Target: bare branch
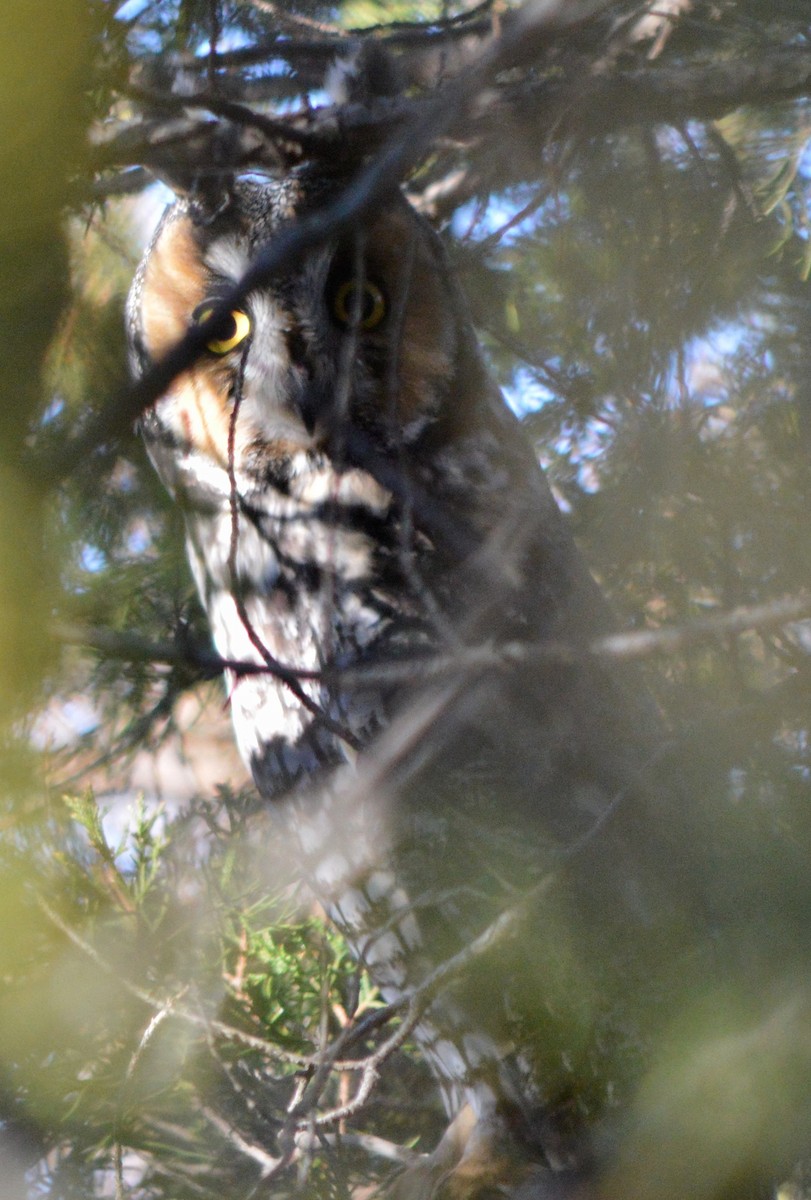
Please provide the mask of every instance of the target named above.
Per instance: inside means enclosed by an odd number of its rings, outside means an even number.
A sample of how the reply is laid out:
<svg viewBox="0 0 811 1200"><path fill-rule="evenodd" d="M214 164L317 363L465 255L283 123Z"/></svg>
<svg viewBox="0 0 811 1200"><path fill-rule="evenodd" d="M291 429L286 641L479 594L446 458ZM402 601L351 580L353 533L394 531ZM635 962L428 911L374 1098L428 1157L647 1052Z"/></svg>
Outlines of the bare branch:
<svg viewBox="0 0 811 1200"><path fill-rule="evenodd" d="M681 626L622 634L613 634L597 640L590 649L595 655L623 661L648 657L654 654L672 654L685 649L752 631L760 632L782 627L791 623L811 618L811 594L800 594L752 606L741 606L729 612L701 618Z"/></svg>
<svg viewBox="0 0 811 1200"><path fill-rule="evenodd" d="M320 1133L320 1140L330 1146L345 1146L358 1148L373 1156L379 1157L408 1167L422 1161L423 1155L405 1146L401 1146L377 1135L354 1131L338 1134Z"/></svg>
<svg viewBox="0 0 811 1200"><path fill-rule="evenodd" d="M748 632L765 632L811 618L811 596L804 593L697 619L686 624L656 629L616 633L603 636L585 646L556 642L511 642L500 645L464 646L450 655L427 652L424 656L395 661L373 661L356 667L324 668L318 671L305 670L279 663L265 664L223 658L200 644L181 642L152 642L135 634L96 628L57 624L52 631L60 641L93 648L108 656L134 661L184 665L199 669L208 678L226 670L242 675L280 672L294 680L340 680L343 687L368 686L370 682L391 683L450 678L473 671L498 670L517 664L557 665L584 662L591 658L620 661L645 659L659 654L670 655Z"/></svg>
<svg viewBox="0 0 811 1200"><path fill-rule="evenodd" d="M288 1164L281 1158L272 1156L255 1142L249 1141L229 1122L223 1118L209 1106L200 1105L199 1109L201 1113L226 1141L232 1145L241 1153L259 1165L261 1169L262 1179L267 1177L281 1166Z"/></svg>
<svg viewBox="0 0 811 1200"><path fill-rule="evenodd" d="M518 122L526 136L537 130L539 144L545 145L571 133L571 120L576 117L578 137L595 137L633 125L667 124L677 127L690 119L715 120L742 106L753 104L760 107L808 96L811 89L811 50L803 46L776 48L750 60L714 61L712 66L659 65L634 69L619 69L605 75L587 73L577 77L510 85L494 97L492 106L482 114L477 133L482 138L494 136L505 120Z"/></svg>
<svg viewBox="0 0 811 1200"><path fill-rule="evenodd" d="M550 24L544 35L521 38L516 35L527 31L523 22L507 21L508 32L486 50L472 66L460 72L438 94L367 104L303 109L276 123L237 103L201 93L190 98L142 91L140 98L171 108L202 107L241 124L249 124L291 143L306 141L313 153L340 152L351 159L380 147L403 126L410 126L452 96L459 85L481 75L469 96L486 84L489 92L480 97L474 111L458 108L445 130L453 139L486 155L495 150L501 169L509 165L504 128L521 128L521 155L512 163L512 173L500 183L533 179L536 160L531 151L570 137L575 122L578 139L596 137L633 125L667 124L678 127L691 119L714 120L744 105L786 102L809 94L811 87L811 52L803 45L774 48L750 60L713 61L712 66L657 63L643 66L598 62L584 51L575 53L563 73L557 61L547 73L539 56L553 30L556 37L575 29L603 6L594 4L572 11L571 24ZM500 83L494 78L507 67L534 66L542 76ZM314 54L315 46L298 41L283 42L275 57ZM319 43L325 62L333 57L342 43ZM126 141L122 141L117 162L126 161ZM257 51L250 48L232 53L252 57ZM531 161L533 174L526 174Z"/></svg>

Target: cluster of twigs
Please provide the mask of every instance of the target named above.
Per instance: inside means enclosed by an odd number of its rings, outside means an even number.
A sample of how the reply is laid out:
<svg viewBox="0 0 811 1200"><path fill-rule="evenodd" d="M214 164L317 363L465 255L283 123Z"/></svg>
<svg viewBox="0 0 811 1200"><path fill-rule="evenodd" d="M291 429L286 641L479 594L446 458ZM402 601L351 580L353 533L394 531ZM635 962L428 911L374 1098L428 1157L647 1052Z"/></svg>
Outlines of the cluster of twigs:
<svg viewBox="0 0 811 1200"><path fill-rule="evenodd" d="M280 22L278 37L243 49L218 52L214 28L209 57L180 56L151 65L144 59L121 96L142 109L136 120L104 126L95 151L99 195L141 188L151 172L198 185L206 171L217 180L247 170L284 171L297 162L340 163L347 185L325 208L279 232L203 325L197 326L136 384L104 408L67 448L31 461L31 469L51 481L63 478L98 446L118 437L201 353L213 327L254 288L294 266L306 250L346 230L392 187L408 181L413 201L437 217L450 214L472 196L538 177L538 164L554 147L605 135L626 125L670 125L685 133L688 121L715 119L748 102L787 101L807 93L811 79L811 58L805 46L767 48L755 60L703 65L649 61L635 53L642 17L658 14L652 3L619 16L604 0L536 0L506 14L489 1L446 21L349 33L329 29L313 40L310 21L279 12L278 5L258 6ZM326 65L346 52L358 59L353 78L357 93L336 104L310 105L308 90L321 80ZM279 75L266 76L267 96L245 70L280 61L296 73L300 109L271 116L263 106L277 98ZM662 31L691 26L690 4L667 12L657 25L661 49ZM727 159L733 188L740 188L731 154ZM447 58L447 46L464 45L465 54ZM520 137L504 141L504 127L520 130ZM425 66L439 45L445 56ZM124 175L108 172L126 164Z"/></svg>

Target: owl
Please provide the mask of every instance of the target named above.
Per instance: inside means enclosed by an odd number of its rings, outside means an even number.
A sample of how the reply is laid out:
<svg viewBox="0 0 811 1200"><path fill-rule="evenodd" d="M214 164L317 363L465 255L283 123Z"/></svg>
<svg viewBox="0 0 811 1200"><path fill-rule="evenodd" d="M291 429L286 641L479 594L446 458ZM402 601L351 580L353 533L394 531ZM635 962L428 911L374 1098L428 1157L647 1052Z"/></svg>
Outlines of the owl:
<svg viewBox="0 0 811 1200"><path fill-rule="evenodd" d="M679 828L659 770L662 737L658 715L634 677L588 653L592 640L612 629L612 619L525 438L489 375L441 239L396 191L340 236L313 247L291 269L272 278L213 328L204 353L142 418L149 457L184 515L189 562L224 670L236 741L281 838L294 834L298 867L388 1001L402 1001L450 962L449 983L429 996L414 1034L435 1076L453 1129L458 1196L483 1195L496 1184L520 1189L533 1171L578 1175L591 1155L588 1132L633 1081L635 1055L665 998L684 966L674 949L689 915L690 884L677 871ZM134 281L127 311L135 372L157 363L191 326L204 322L284 224L317 211L342 184L309 167L278 178L235 180L214 206L189 194L167 209Z"/></svg>

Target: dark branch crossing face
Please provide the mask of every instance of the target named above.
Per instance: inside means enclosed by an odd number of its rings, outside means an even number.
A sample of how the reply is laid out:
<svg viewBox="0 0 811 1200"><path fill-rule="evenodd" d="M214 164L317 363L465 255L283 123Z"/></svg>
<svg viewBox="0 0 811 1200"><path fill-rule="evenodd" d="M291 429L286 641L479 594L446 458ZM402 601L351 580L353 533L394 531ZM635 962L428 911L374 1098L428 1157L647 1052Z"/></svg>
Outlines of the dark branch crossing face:
<svg viewBox="0 0 811 1200"><path fill-rule="evenodd" d="M533 934L518 955L503 950L435 1003L417 1031L451 1114L469 1105L484 1139L512 1138L540 1161L565 1138L556 1113L578 1078L584 1113L599 1110L616 1082L604 1062L618 983L609 979L618 930L639 927L665 957L672 924L686 918L669 908L666 933L651 913L671 850L661 829L630 862L625 834L650 829L642 776L658 731L644 701L631 701L623 682L593 663L431 675L432 655L448 658L502 640L583 642L611 626L604 607L529 450L482 365L466 310L437 237L397 196L342 241L312 249L291 273L257 290L210 330L206 351L143 419L150 457L185 516L189 561L222 658L265 669L229 673L227 688L237 741L260 792L297 833L301 867L389 1001L425 980L436 965L469 945L506 910L524 905ZM204 323L282 223L318 206L326 187L311 171L278 183L237 183L227 205L211 219L183 200L167 212L135 278L129 308L132 355L138 370L161 358L193 323ZM581 845L606 821L599 853L586 851L542 912L529 903L568 846ZM567 1001L583 982L575 965L596 949L606 968L604 1012ZM634 968L625 954L623 988ZM623 816L606 818L621 797Z"/></svg>

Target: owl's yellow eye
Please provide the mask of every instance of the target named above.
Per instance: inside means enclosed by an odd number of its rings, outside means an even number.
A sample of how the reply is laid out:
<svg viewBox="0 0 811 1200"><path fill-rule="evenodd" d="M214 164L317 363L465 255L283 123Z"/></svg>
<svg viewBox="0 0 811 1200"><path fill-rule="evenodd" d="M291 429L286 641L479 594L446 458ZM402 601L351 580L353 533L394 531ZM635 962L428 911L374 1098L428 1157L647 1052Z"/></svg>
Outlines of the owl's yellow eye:
<svg viewBox="0 0 811 1200"><path fill-rule="evenodd" d="M357 320L360 328L367 330L375 328L383 319L386 313L386 302L382 291L377 285L368 280L349 279L340 285L335 294L333 301L333 314L341 324L348 326L352 324L356 307L358 312Z"/></svg>
<svg viewBox="0 0 811 1200"><path fill-rule="evenodd" d="M222 321L217 331L217 336L207 341L206 346L211 353L218 355L223 355L227 354L238 346L247 338L251 330L251 322L248 314L241 310L232 310ZM215 312L216 302L211 300L206 300L196 307L192 315L192 320L197 324L202 324Z"/></svg>

